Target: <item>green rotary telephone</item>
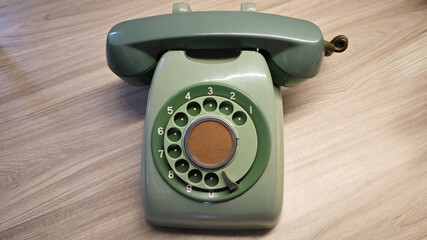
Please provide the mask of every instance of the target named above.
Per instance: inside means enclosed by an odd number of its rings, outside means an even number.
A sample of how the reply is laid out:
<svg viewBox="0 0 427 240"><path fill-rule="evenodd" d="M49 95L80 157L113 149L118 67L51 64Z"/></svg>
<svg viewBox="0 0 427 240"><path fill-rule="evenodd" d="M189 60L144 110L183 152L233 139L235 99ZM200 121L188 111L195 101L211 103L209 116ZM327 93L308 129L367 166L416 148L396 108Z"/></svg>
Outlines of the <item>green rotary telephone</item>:
<svg viewBox="0 0 427 240"><path fill-rule="evenodd" d="M276 224L281 213L283 194L283 131L281 86L294 86L305 79L313 77L318 73L324 56L347 49L348 39L340 34L330 42L323 41L321 30L309 21L255 12L255 4L244 3L240 12L192 12L188 4L180 3L174 5L172 14L144 18L119 23L110 30L107 40L107 58L110 69L122 79L133 85L151 85L145 123L141 180L143 205L147 219L155 225L175 227L229 229L268 228Z"/></svg>

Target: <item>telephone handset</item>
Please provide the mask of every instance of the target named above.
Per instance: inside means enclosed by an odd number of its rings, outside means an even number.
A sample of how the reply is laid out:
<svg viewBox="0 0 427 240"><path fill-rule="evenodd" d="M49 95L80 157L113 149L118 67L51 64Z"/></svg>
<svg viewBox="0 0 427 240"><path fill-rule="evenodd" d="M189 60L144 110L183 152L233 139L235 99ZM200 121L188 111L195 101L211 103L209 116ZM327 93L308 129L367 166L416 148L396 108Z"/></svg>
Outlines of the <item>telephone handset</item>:
<svg viewBox="0 0 427 240"><path fill-rule="evenodd" d="M112 28L107 37L107 58L110 69L122 79L134 85L146 85L151 83L146 115L142 167L142 196L146 218L155 225L192 228L266 228L274 226L277 222L281 211L283 188L283 145L282 100L279 86L292 86L307 78L314 77L318 72L324 55L344 51L347 46L347 38L338 35L332 42L325 42L318 27L312 23L302 20L255 12L255 5L250 3L242 4L242 12L191 12L187 3L174 4L174 13L122 22Z"/></svg>

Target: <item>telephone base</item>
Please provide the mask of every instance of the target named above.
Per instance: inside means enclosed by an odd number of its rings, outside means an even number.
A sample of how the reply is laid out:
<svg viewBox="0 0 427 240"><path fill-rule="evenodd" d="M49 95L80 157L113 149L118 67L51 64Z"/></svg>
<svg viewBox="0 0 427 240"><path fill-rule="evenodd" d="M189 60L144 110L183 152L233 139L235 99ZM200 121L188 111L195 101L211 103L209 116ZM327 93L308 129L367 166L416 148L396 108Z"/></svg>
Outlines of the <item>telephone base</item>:
<svg viewBox="0 0 427 240"><path fill-rule="evenodd" d="M142 198L146 218L154 225L170 227L215 229L247 229L270 228L277 223L282 209L283 189L283 146L282 101L280 88L273 84L267 63L262 55L254 51L241 51L239 56L228 59L211 60L195 59L187 56L184 51L169 51L162 56L154 74L148 100L143 148L142 171ZM235 154L231 160L217 169L204 169L186 158L184 135L194 120L209 117L216 117L229 124L238 138ZM229 113L222 107L223 103L232 104L234 112ZM203 175L200 179L190 174L191 169ZM214 106L204 105L206 99L213 100ZM227 189L229 180L239 184ZM228 180L220 173L224 168L227 173ZM174 131L179 132L178 137L167 134ZM193 109L188 107L190 103L197 107ZM251 135L256 133L255 137L242 137ZM247 168L246 172L240 172L242 168ZM201 114L193 118L193 113ZM242 158L242 163L238 163L238 158ZM215 177L207 179L208 174ZM269 145L268 149L259 149ZM176 104L180 100L184 104ZM255 146L249 148L242 146ZM260 124L264 120L265 125Z"/></svg>

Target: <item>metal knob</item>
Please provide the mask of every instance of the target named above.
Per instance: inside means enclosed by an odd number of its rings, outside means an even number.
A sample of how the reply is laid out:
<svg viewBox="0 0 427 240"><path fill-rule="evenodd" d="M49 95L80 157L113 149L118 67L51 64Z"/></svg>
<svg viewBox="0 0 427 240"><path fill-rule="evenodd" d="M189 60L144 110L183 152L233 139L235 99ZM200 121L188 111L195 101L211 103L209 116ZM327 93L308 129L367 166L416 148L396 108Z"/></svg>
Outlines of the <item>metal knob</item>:
<svg viewBox="0 0 427 240"><path fill-rule="evenodd" d="M333 54L335 52L342 52L346 50L348 46L348 38L344 35L339 35L335 37L329 42L330 41L324 41L325 47L325 56L329 56Z"/></svg>

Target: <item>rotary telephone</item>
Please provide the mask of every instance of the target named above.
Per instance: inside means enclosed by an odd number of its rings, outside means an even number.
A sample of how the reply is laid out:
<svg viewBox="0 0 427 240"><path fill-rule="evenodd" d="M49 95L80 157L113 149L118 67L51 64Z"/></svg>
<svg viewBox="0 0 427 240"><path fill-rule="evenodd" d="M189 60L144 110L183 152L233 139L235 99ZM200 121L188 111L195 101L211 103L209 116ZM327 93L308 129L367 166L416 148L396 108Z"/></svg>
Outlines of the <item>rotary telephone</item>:
<svg viewBox="0 0 427 240"><path fill-rule="evenodd" d="M345 36L340 35L330 42L324 41L320 29L312 22L286 17L255 12L255 4L243 3L241 12L192 12L188 4L178 3L173 5L173 14L162 15L122 22L113 27L108 34L106 49L109 68L124 81L138 86L151 84L148 100L144 134L141 182L143 203L146 218L155 225L174 227L230 229L247 228L269 228L276 224L281 213L283 188L283 131L281 86L293 86L305 79L313 77L318 73L324 55L344 51L348 42Z"/></svg>

